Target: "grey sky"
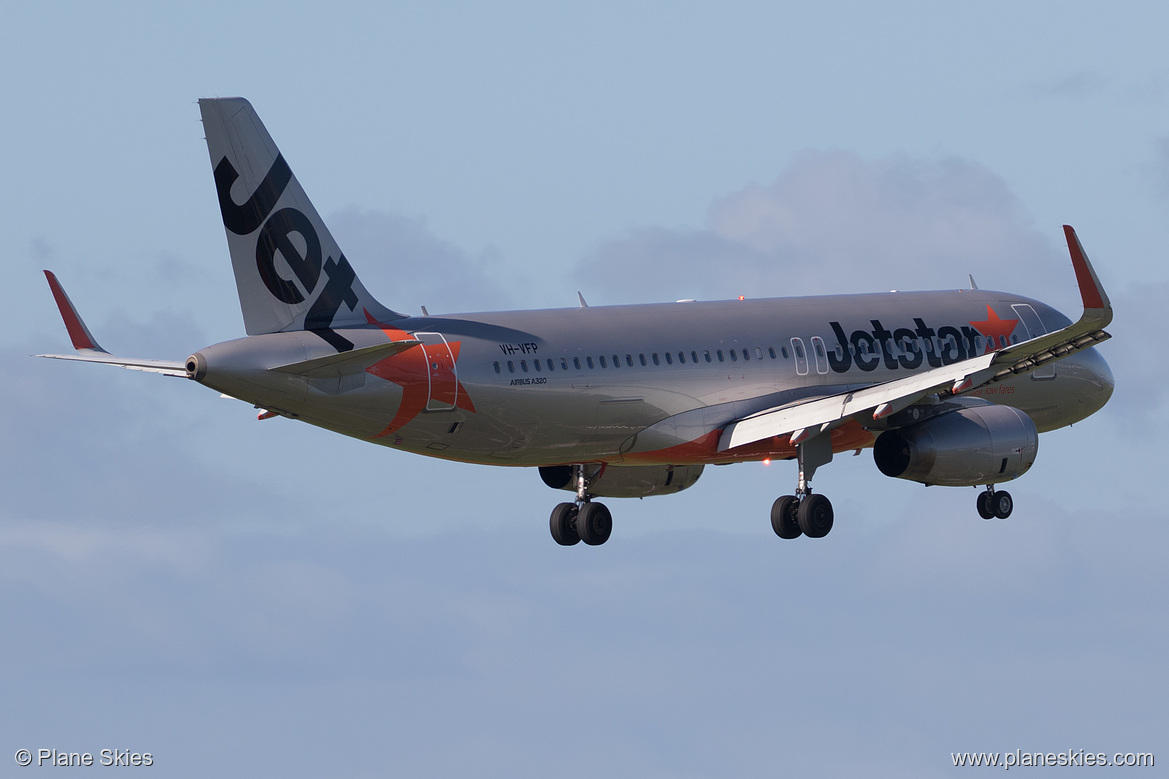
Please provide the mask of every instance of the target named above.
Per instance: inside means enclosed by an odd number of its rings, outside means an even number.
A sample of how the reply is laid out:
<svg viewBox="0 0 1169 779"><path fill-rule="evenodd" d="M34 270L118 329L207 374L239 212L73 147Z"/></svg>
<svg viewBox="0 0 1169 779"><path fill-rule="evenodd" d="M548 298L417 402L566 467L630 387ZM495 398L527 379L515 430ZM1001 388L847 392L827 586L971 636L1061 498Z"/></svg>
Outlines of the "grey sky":
<svg viewBox="0 0 1169 779"><path fill-rule="evenodd" d="M144 3L33 5L8 10L0 38L5 114L0 180L8 285L0 332L0 547L1 747L98 752L105 747L153 752L155 775L560 776L945 775L953 751L1150 751L1169 761L1164 479L1166 369L1156 353L1169 283L1165 252L1169 72L1163 54L1169 10L1147 1L1106 12L1087 4L832 4L780 10L771 4L605 3L564 10L541 4L207 4L175 9ZM770 502L795 484L790 463L711 468L688 493L614 504L615 536L603 549L560 549L547 536L547 514L558 498L532 472L421 460L280 419L257 423L253 409L180 380L28 358L69 345L39 269L54 268L105 348L128 355L175 359L243 332L195 99L235 93L250 98L371 292L405 312L574 305L578 288L592 304L963 285L966 279L1044 299L1075 315L1076 293L1059 225L1075 224L1118 310L1103 349L1118 380L1112 403L1089 421L1043 437L1034 470L1010 487L1017 509L1007 523L978 520L972 490L929 489L880 476L868 455L839 458L816 477L837 508L837 529L822 543L779 543L767 524Z"/></svg>

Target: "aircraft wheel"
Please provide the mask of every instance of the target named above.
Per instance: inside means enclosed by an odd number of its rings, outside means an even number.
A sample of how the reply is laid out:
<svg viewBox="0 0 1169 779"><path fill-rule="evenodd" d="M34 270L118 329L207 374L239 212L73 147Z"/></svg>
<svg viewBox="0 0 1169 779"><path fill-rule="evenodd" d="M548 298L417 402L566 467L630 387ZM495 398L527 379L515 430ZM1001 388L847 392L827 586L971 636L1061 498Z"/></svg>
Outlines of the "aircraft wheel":
<svg viewBox="0 0 1169 779"><path fill-rule="evenodd" d="M563 546L571 546L577 544L581 539L576 527L577 509L574 503L560 503L553 509L550 519L550 527L552 536L557 543Z"/></svg>
<svg viewBox="0 0 1169 779"><path fill-rule="evenodd" d="M589 502L582 506L577 514L576 528L581 540L592 546L601 545L609 539L612 529L612 518L609 509L603 504L595 502Z"/></svg>
<svg viewBox="0 0 1169 779"><path fill-rule="evenodd" d="M995 510L992 504L992 499L995 494L988 491L979 493L976 504L978 513L982 518L987 520L995 518Z"/></svg>
<svg viewBox="0 0 1169 779"><path fill-rule="evenodd" d="M798 524L803 533L811 538L820 538L826 536L833 527L834 513L830 502L824 495L813 494L805 497L801 502L797 512Z"/></svg>
<svg viewBox="0 0 1169 779"><path fill-rule="evenodd" d="M777 536L784 539L791 539L796 538L803 534L797 518L798 500L794 495L786 495L778 498L773 504L771 511L771 519L772 527Z"/></svg>
<svg viewBox="0 0 1169 779"><path fill-rule="evenodd" d="M995 516L1000 519L1005 519L1009 517L1013 509L1013 500L1010 494L1005 491L998 491L993 494L993 498L991 502Z"/></svg>

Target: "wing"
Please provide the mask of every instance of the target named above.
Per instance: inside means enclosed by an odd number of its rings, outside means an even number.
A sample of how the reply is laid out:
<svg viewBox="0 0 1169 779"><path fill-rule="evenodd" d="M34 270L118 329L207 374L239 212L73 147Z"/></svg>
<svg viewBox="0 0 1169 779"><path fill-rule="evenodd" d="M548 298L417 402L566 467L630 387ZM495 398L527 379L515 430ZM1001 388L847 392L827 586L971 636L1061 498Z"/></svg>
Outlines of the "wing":
<svg viewBox="0 0 1169 779"><path fill-rule="evenodd" d="M72 354L41 354L35 356L48 358L81 361L113 365L127 369L157 373L165 375L184 377L188 375L183 362L123 358L112 355L101 347L91 333L57 279L51 271L45 270L45 274L76 353Z"/></svg>
<svg viewBox="0 0 1169 779"><path fill-rule="evenodd" d="M798 443L839 424L849 417L856 417L863 422L878 419L907 407L932 394L951 395L1028 372L1048 362L1058 360L1111 338L1103 329L1112 321L1113 314L1110 302L1072 227L1064 225L1064 229L1084 308L1079 320L1065 328L991 353L903 378L874 385L863 389L795 403L766 410L736 421L724 428L717 450L722 451L775 436L790 435L792 443Z"/></svg>

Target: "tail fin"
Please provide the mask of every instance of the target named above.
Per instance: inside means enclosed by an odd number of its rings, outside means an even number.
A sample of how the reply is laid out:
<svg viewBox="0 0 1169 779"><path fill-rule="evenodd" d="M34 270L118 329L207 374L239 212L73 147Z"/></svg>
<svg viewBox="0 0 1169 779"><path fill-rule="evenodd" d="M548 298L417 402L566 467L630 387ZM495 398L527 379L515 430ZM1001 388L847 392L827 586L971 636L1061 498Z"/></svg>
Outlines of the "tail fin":
<svg viewBox="0 0 1169 779"><path fill-rule="evenodd" d="M364 288L249 102L239 97L198 100L247 334L251 335L298 330L314 331L341 352L354 346L332 328L368 323L367 313L381 323L403 317L378 303Z"/></svg>

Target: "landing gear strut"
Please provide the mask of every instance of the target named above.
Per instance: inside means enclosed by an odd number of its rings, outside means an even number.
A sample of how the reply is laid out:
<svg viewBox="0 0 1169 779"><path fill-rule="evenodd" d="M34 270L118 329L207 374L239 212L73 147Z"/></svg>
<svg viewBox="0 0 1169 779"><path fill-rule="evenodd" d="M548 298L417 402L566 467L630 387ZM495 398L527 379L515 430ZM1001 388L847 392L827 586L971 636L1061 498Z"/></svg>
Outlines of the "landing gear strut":
<svg viewBox="0 0 1169 779"><path fill-rule="evenodd" d="M814 539L824 537L831 531L834 520L832 505L826 496L812 493L810 482L817 467L832 460L831 439L828 434L813 436L798 444L797 449L799 468L798 484L794 495L783 495L775 501L771 510L772 529L780 538L791 539L804 535Z"/></svg>
<svg viewBox="0 0 1169 779"><path fill-rule="evenodd" d="M979 494L976 505L979 515L984 519L990 519L994 518L1005 519L1009 517L1013 509L1013 499L1007 491L996 491L993 484L986 486L986 491Z"/></svg>
<svg viewBox="0 0 1169 779"><path fill-rule="evenodd" d="M574 503L560 503L553 509L550 519L550 528L552 536L557 543L564 546L570 546L582 541L588 545L595 546L603 544L609 539L612 531L612 516L608 508L602 503L592 502L588 490L590 478L584 465L576 465L573 470L577 489L577 497Z"/></svg>

